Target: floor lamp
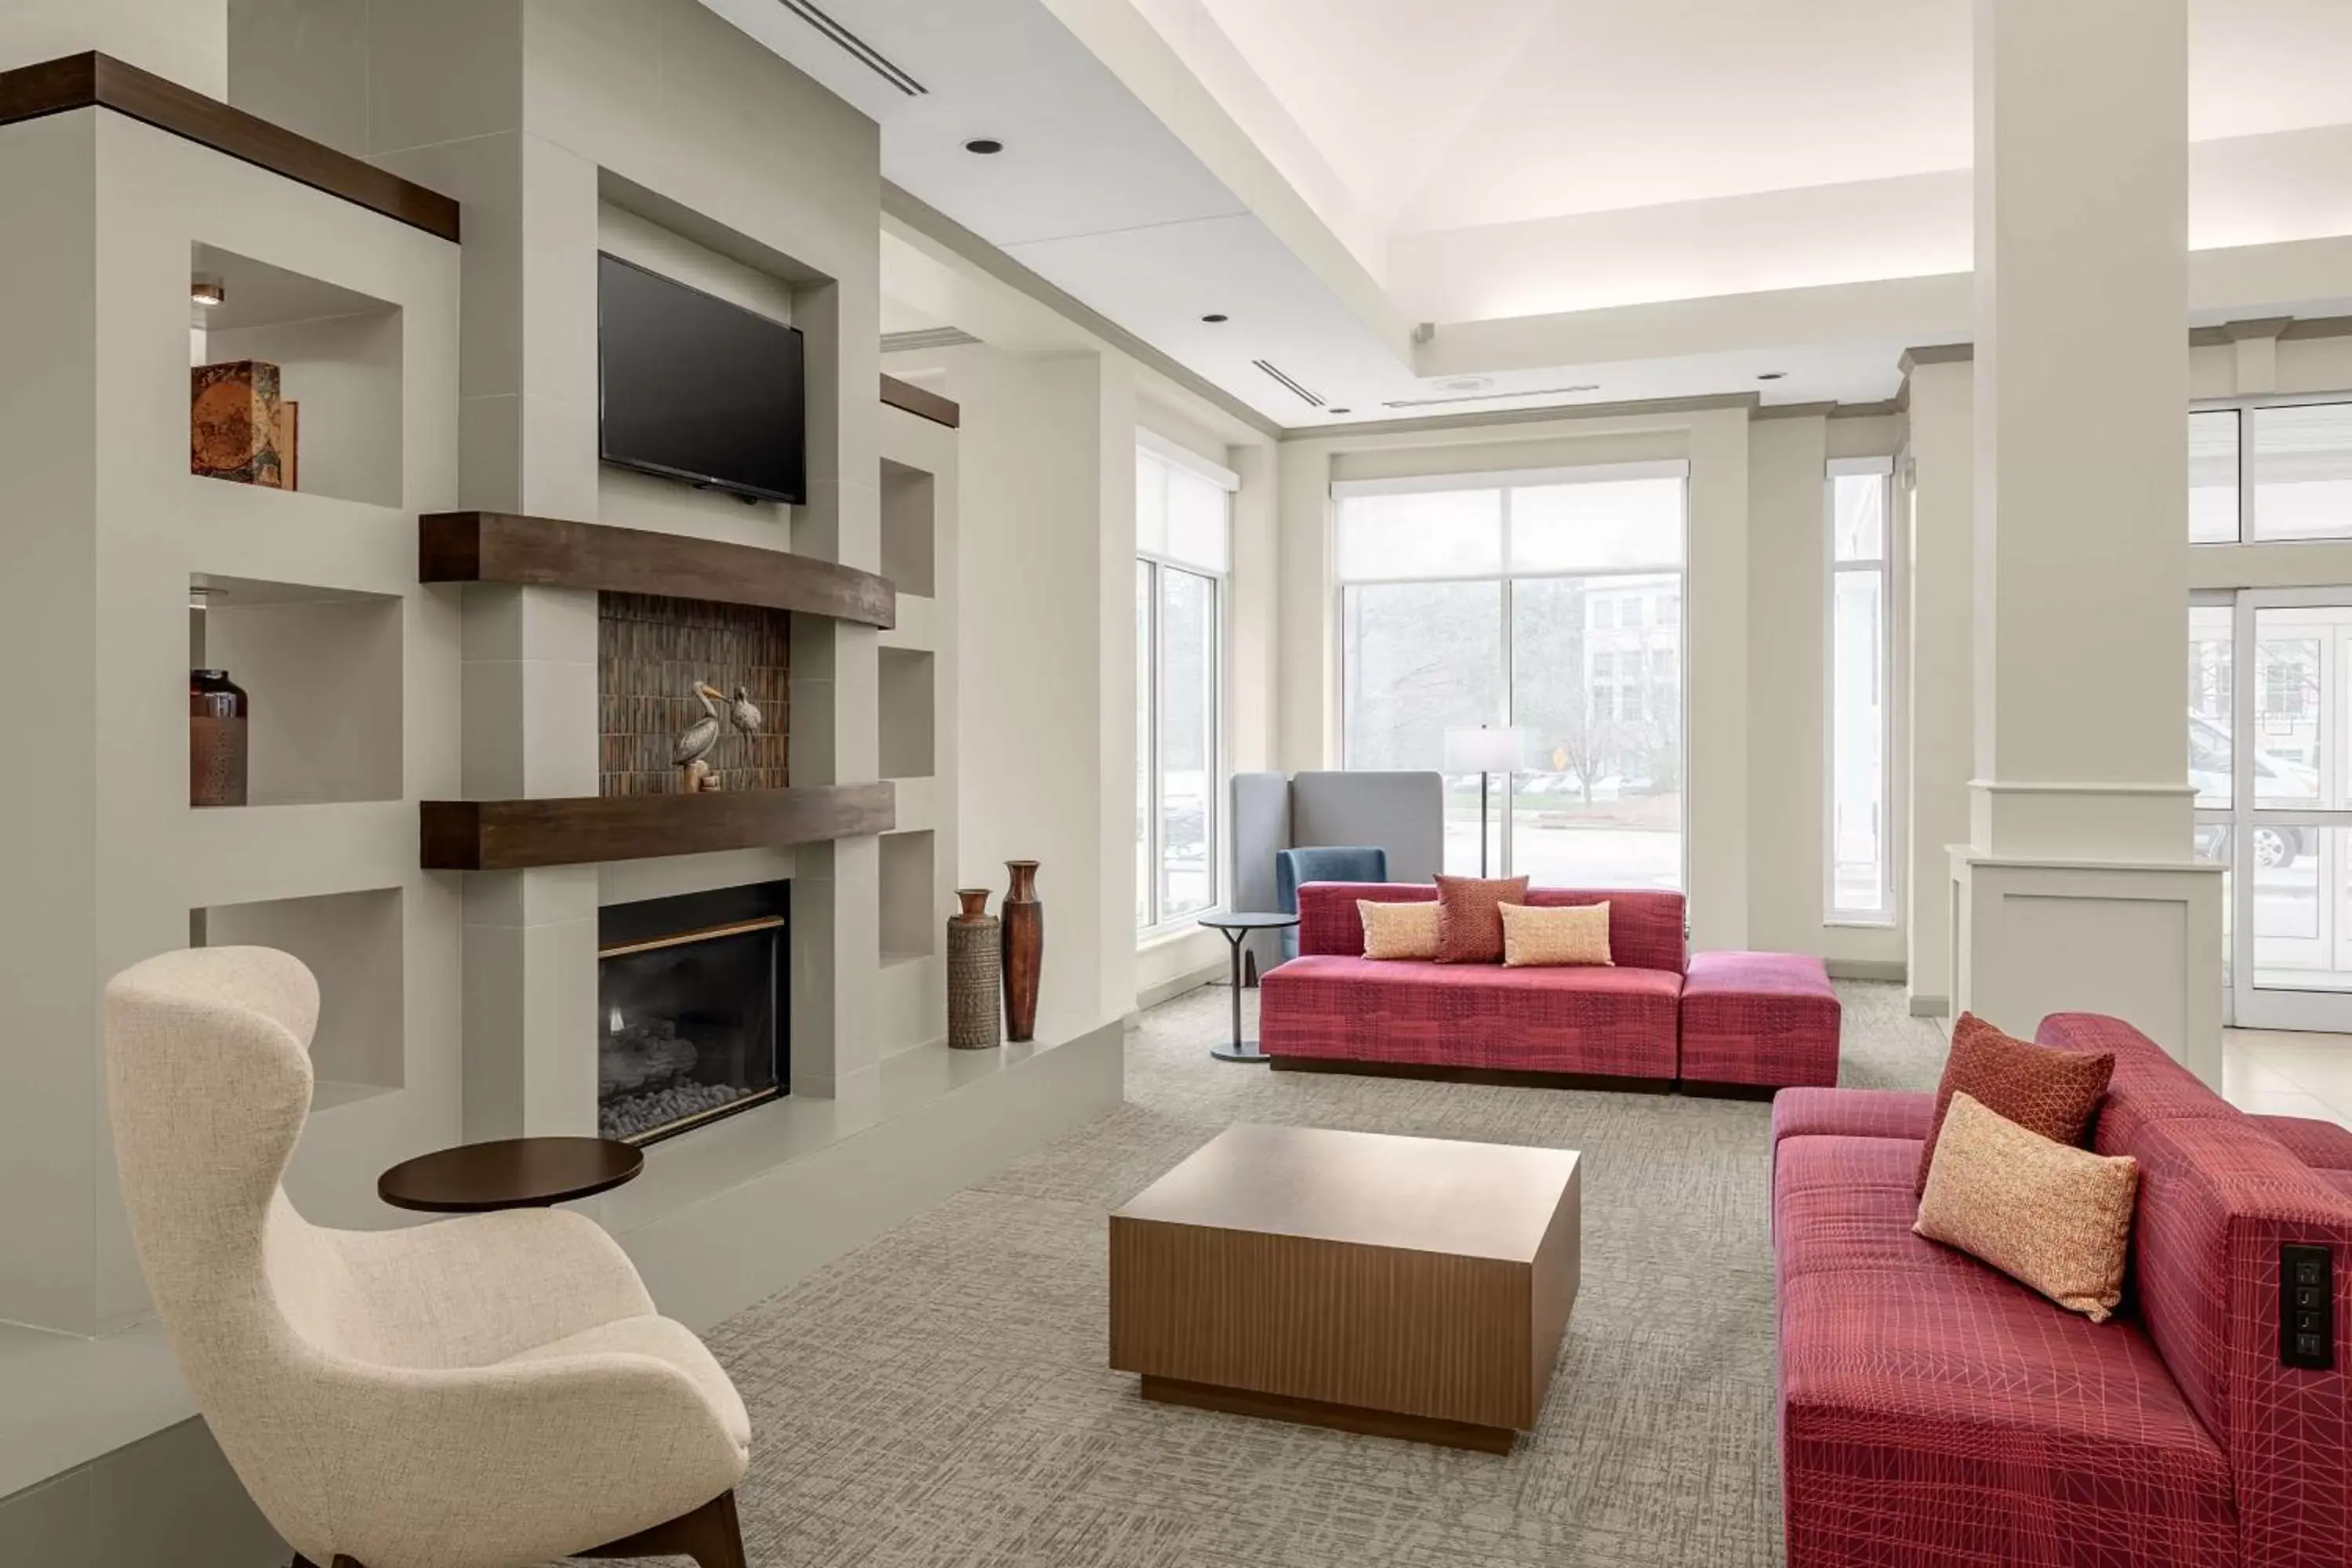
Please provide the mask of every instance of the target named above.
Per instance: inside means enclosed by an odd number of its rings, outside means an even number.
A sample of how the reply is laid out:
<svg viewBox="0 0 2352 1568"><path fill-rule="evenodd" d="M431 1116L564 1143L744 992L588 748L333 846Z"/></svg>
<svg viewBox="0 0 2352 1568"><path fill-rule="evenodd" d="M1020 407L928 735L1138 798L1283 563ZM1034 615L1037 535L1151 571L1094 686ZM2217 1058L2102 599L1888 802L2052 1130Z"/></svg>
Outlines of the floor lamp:
<svg viewBox="0 0 2352 1568"><path fill-rule="evenodd" d="M1479 876L1483 879L1487 875L1488 775L1498 772L1507 776L1524 766L1525 731L1518 726L1494 728L1483 725L1476 727L1449 727L1444 734L1444 770L1449 773L1477 772L1480 777Z"/></svg>

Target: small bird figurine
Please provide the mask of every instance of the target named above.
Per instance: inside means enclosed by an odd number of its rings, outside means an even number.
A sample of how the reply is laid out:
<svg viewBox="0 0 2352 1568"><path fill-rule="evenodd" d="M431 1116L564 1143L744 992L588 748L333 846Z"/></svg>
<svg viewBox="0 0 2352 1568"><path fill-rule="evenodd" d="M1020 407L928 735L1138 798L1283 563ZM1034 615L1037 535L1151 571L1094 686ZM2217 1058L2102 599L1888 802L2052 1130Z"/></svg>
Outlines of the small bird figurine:
<svg viewBox="0 0 2352 1568"><path fill-rule="evenodd" d="M729 711L729 716L735 728L745 735L759 733L763 721L761 710L751 700L746 688L739 685L735 689Z"/></svg>
<svg viewBox="0 0 2352 1568"><path fill-rule="evenodd" d="M705 717L697 721L677 737L673 751L673 764L683 768L703 758L714 746L719 735L721 724L719 710L714 704L726 700L722 692L704 682L698 682L693 689L704 710Z"/></svg>

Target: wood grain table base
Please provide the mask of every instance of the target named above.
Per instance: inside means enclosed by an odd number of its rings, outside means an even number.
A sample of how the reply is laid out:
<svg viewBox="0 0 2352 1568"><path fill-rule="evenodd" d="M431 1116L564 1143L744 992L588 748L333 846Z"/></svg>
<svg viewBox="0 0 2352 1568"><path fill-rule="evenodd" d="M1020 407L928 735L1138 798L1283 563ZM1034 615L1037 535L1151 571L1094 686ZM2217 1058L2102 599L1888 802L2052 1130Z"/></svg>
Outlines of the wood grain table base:
<svg viewBox="0 0 2352 1568"><path fill-rule="evenodd" d="M1227 1414L1285 1421L1366 1435L1496 1454L1508 1454L1517 1435L1510 1428L1390 1412L1305 1398L1229 1388L1145 1374L1140 1380L1140 1396L1157 1402Z"/></svg>

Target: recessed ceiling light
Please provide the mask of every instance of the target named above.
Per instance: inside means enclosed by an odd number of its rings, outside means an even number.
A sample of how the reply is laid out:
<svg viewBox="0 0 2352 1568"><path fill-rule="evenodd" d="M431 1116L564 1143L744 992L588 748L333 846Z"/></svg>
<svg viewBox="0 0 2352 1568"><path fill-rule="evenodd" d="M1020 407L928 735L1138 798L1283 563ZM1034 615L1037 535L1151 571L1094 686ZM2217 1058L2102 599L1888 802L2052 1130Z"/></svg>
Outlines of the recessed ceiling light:
<svg viewBox="0 0 2352 1568"><path fill-rule="evenodd" d="M1210 324L1221 324L1225 322L1230 319L1226 314L1219 312L1203 314L1200 319L1202 322Z"/></svg>
<svg viewBox="0 0 2352 1568"><path fill-rule="evenodd" d="M1787 373L1777 371L1772 372L1761 373L1756 377L1760 381L1773 381L1785 378Z"/></svg>
<svg viewBox="0 0 2352 1568"><path fill-rule="evenodd" d="M1003 150L1003 143L998 140L987 138L970 140L964 143L964 150L974 154L988 155L998 153Z"/></svg>
<svg viewBox="0 0 2352 1568"><path fill-rule="evenodd" d="M215 279L199 278L192 280L190 290L191 300L194 304L209 307L222 305L226 297L224 284Z"/></svg>

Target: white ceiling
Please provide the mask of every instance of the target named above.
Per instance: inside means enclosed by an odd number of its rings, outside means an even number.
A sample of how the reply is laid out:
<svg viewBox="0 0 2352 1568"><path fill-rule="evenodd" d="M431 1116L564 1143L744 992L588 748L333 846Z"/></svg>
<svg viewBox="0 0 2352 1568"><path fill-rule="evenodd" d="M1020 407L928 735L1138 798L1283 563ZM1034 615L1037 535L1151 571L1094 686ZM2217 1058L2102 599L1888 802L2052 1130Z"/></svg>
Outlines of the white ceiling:
<svg viewBox="0 0 2352 1568"><path fill-rule="evenodd" d="M1900 345L1966 336L1950 289L1888 296L1885 281L1949 274L1967 266L1970 0L817 0L825 11L929 89L910 98L858 63L778 0L703 1L880 121L884 176L1268 417L1287 426L1444 411L1442 380L1484 378L1470 410L1758 389L1773 403L1889 396ZM2301 129L2352 124L2352 0L2193 0L2193 132L2237 139L2198 153L2198 245L2271 244L2352 230L2352 133ZM1347 415L1309 407L1254 365L1269 359ZM1603 342L1610 352L1549 363L1529 344ZM1434 341L1412 347L1400 329L1413 320L1438 323ZM962 150L982 135L1005 143L993 158ZM894 322L929 324L922 310L892 306Z"/></svg>
<svg viewBox="0 0 2352 1568"><path fill-rule="evenodd" d="M1195 5L1207 12L1352 194L1397 233L1465 227L1960 169L1971 162L1970 0L1138 0L1155 22ZM2341 0L2197 0L2192 11L2191 136L2201 141L2352 121L2352 5Z"/></svg>

